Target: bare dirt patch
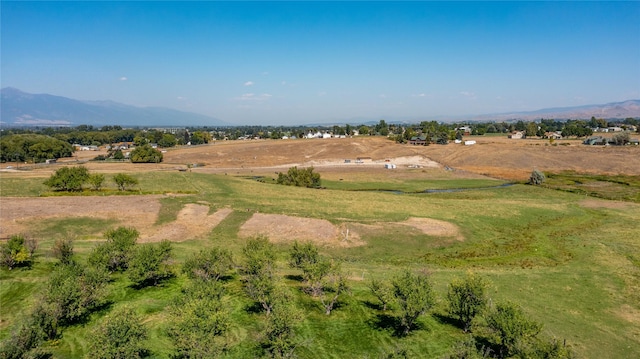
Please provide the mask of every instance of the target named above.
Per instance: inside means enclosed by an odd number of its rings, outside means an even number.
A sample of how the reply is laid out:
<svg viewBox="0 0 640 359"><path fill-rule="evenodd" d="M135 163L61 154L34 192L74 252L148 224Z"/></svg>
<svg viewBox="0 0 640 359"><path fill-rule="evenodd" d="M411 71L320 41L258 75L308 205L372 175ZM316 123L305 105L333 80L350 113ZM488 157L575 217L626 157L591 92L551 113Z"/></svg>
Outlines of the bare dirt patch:
<svg viewBox="0 0 640 359"><path fill-rule="evenodd" d="M419 230L426 235L437 237L455 237L456 240L461 241L464 239L457 226L451 223L445 221L428 218L420 218L413 217L399 224L410 226Z"/></svg>
<svg viewBox="0 0 640 359"><path fill-rule="evenodd" d="M109 196L101 197L96 196L86 197L82 196L64 197L42 197L34 198L16 197L0 199L0 216L1 220L0 237L7 237L14 234L27 233L34 222L43 220L69 218L81 218L85 217L117 220L122 225L133 226L141 232L151 228L155 222L160 208L159 196L121 196L113 197Z"/></svg>
<svg viewBox="0 0 640 359"><path fill-rule="evenodd" d="M427 218L410 218L406 221L395 223L381 223L373 224L347 223L337 226L326 220L270 214L262 214L256 213L240 228L239 237L250 237L262 235L277 243L297 241L310 241L321 245L339 247L350 247L364 245L365 241L361 239L360 230L381 230L390 225L400 225L412 227L429 236L438 237L451 237L460 241L464 239L457 226L448 222Z"/></svg>
<svg viewBox="0 0 640 359"><path fill-rule="evenodd" d="M152 242L164 240L179 241L203 237L222 221L233 210L226 208L209 215L209 206L202 204L188 204L179 212L176 221L160 226L155 225L161 206L159 200L163 195L149 195L148 196L62 197L16 198L2 198L0 205L1 220L0 231L0 237L5 238L15 234L28 233L34 221L51 220L69 218L91 218L116 220L120 225L135 227L140 233L140 242Z"/></svg>
<svg viewBox="0 0 640 359"><path fill-rule="evenodd" d="M275 243L298 241L310 241L323 246L348 247L352 247L366 244L360 238L358 234L352 230L347 225L337 226L326 220L289 216L285 215L267 214L256 213L248 220L243 225L240 229L238 236L244 238L258 236L265 236Z"/></svg>
<svg viewBox="0 0 640 359"><path fill-rule="evenodd" d="M208 214L209 210L209 205L193 204L187 204L178 214L176 221L167 224L149 231L151 233L141 235L140 242L156 242L164 240L177 241L181 241L203 237L208 233L230 214L233 210L229 208L221 209L210 215Z"/></svg>

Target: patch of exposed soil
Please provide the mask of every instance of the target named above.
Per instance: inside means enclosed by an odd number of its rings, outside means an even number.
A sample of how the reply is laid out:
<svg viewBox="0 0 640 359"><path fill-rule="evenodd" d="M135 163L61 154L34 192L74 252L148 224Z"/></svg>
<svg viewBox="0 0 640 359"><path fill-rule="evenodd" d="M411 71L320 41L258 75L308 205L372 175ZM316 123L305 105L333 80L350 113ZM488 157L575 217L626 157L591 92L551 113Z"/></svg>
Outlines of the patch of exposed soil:
<svg viewBox="0 0 640 359"><path fill-rule="evenodd" d="M380 223L372 225L360 224L361 223L349 224L344 223L340 226L336 226L330 222L325 220L280 215L255 213L241 228L238 236L243 238L264 235L274 242L310 241L320 245L343 247L352 247L366 244L360 237L360 229L383 229L385 225L403 225L415 228L427 235L437 237L452 237L460 241L464 239L457 226L448 222L426 218L411 218L406 221L397 223Z"/></svg>
<svg viewBox="0 0 640 359"><path fill-rule="evenodd" d="M227 208L221 209L210 215L208 214L209 210L209 205L193 204L187 204L178 214L176 221L170 223L150 230L148 234L141 234L140 242L156 242L164 240L177 241L177 242L186 240L199 238L206 235L234 210Z"/></svg>
<svg viewBox="0 0 640 359"><path fill-rule="evenodd" d="M455 237L456 240L462 241L464 238L456 225L445 221L428 218L420 218L413 217L399 224L410 226L417 229L430 236L439 237Z"/></svg>
<svg viewBox="0 0 640 359"><path fill-rule="evenodd" d="M34 221L51 220L67 218L84 218L115 219L120 225L135 227L140 233L140 242L154 242L163 240L180 241L203 237L222 221L233 210L225 208L209 215L209 206L201 204L188 204L178 213L177 220L159 227L155 225L159 211L161 207L159 200L164 196L156 195L146 196L117 196L93 197L76 196L72 197L2 198L0 205L1 216L0 237L5 238L15 234L28 233Z"/></svg>
<svg viewBox="0 0 640 359"><path fill-rule="evenodd" d="M265 236L274 242L310 241L323 246L350 247L366 244L360 239L359 235L345 224L341 226L337 226L326 220L271 214L264 214L256 213L248 220L243 225L240 229L238 236L244 238L258 236Z"/></svg>
<svg viewBox="0 0 640 359"><path fill-rule="evenodd" d="M88 218L114 219L126 226L133 226L142 233L152 227L156 220L161 206L159 200L163 196L150 195L148 196L99 196L39 197L35 198L11 197L0 199L0 237L8 237L15 234L28 233L34 221L54 219L90 217Z"/></svg>

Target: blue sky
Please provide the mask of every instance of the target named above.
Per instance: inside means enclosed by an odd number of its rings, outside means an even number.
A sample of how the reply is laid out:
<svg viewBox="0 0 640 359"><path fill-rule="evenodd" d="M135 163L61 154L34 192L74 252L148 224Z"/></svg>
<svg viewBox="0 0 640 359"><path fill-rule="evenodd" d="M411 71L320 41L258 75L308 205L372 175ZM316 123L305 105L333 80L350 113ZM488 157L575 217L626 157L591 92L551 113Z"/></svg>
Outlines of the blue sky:
<svg viewBox="0 0 640 359"><path fill-rule="evenodd" d="M1 1L1 87L12 86L31 93L47 93L84 100L110 100L138 106L162 106L205 114L236 124L286 125L325 122L343 123L355 119L402 119L425 120L446 116L495 113L640 99L640 2L214 2L25 2Z"/></svg>

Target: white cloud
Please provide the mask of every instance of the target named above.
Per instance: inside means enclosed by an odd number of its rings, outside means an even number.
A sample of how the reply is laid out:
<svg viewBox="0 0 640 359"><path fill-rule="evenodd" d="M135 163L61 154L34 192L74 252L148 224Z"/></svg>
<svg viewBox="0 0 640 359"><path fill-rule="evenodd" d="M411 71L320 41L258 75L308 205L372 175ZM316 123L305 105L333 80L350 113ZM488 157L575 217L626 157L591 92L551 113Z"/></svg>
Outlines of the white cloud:
<svg viewBox="0 0 640 359"><path fill-rule="evenodd" d="M377 97L382 98L386 98L387 97L386 94L381 94Z"/></svg>
<svg viewBox="0 0 640 359"><path fill-rule="evenodd" d="M123 76L118 79L121 81L126 81L129 79L127 77Z"/></svg>
<svg viewBox="0 0 640 359"><path fill-rule="evenodd" d="M419 93L421 94L416 94L410 95L413 97L426 97L428 96L424 93Z"/></svg>
<svg viewBox="0 0 640 359"><path fill-rule="evenodd" d="M326 96L327 93L324 91L320 91L318 94L318 96Z"/></svg>
<svg viewBox="0 0 640 359"><path fill-rule="evenodd" d="M250 81L248 81L244 83L244 86L253 86L254 84L254 82Z"/></svg>
<svg viewBox="0 0 640 359"><path fill-rule="evenodd" d="M262 93L264 94L257 95L253 93L245 93L238 97L234 98L234 100L243 101L263 101L267 100L272 97L272 95L267 93Z"/></svg>
<svg viewBox="0 0 640 359"><path fill-rule="evenodd" d="M476 98L476 94L474 92L466 91L461 91L460 94L465 97L472 99L474 99Z"/></svg>

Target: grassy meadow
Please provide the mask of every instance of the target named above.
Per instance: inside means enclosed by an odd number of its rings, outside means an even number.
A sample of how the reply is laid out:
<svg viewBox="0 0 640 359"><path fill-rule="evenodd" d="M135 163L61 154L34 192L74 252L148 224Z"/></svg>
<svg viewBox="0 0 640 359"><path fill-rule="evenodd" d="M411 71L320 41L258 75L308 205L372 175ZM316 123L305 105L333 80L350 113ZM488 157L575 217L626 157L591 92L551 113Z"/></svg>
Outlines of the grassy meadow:
<svg viewBox="0 0 640 359"><path fill-rule="evenodd" d="M255 212L315 218L357 228L365 245L352 247L321 247L321 253L341 262L353 290L328 317L317 300L299 291L298 271L287 267L287 243L278 243L280 277L294 290L296 305L304 311L304 319L296 332L302 343L296 351L299 358L380 358L398 348L406 348L410 357L437 358L447 354L455 343L468 337L447 315L446 293L448 282L471 271L491 281L489 294L493 302L509 298L522 306L529 317L543 324L542 336L566 341L580 358L640 358L640 204L631 201L617 202L574 192L518 184L503 188L488 188L504 182L487 179L446 179L395 181L376 174L367 178L326 180L324 190L280 186L250 178L187 172L155 172L133 173L141 184L130 194L183 193L161 199L161 208L156 225L173 221L187 203L207 203L212 210L228 207L235 210L204 238L173 243L176 276L153 288L135 289L123 274L109 284L109 305L94 313L85 322L66 328L61 338L46 344L58 358L82 358L86 353L89 333L107 313L126 305L141 314L150 333L147 343L153 358L171 358L173 345L166 335L167 308L187 280L179 270L181 262L204 247L218 246L230 249L239 263L246 240L238 238L239 227ZM42 287L56 262L49 251L56 237L73 236L75 253L81 262L107 229L129 224L110 219L80 217L48 220L44 223L33 223L30 234L41 241L33 267L0 271L0 339L6 337ZM428 270L438 298L434 310L420 318L418 328L405 337L396 336L386 320L389 313L381 311L367 286L370 278L389 279L401 269ZM265 324L264 314L250 310L252 303L243 292L239 273L226 282L224 301L232 316L227 358L250 358L260 355L257 345ZM11 196L37 196L50 194L40 178L22 178L14 174L0 174L0 201L9 201ZM447 221L460 227L461 240L428 236L415 229L395 224L413 216ZM410 193L443 188L471 188L465 191L448 193ZM112 195L113 188L98 192L85 191L79 195ZM396 190L405 194L384 192Z"/></svg>

